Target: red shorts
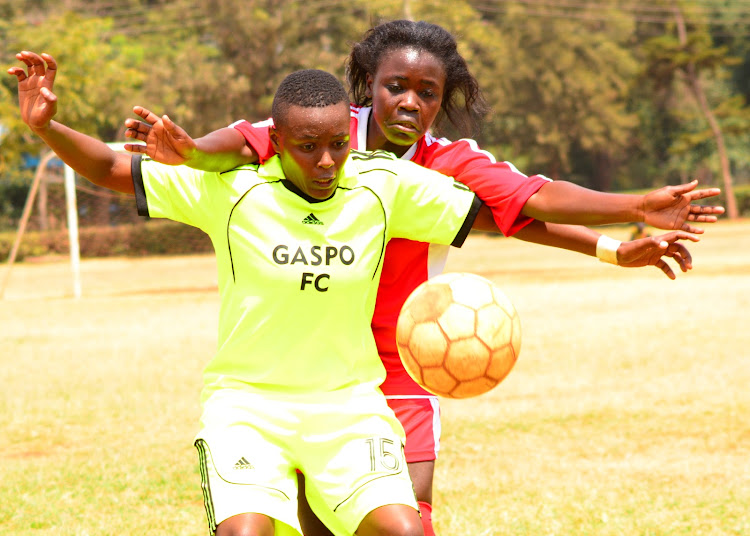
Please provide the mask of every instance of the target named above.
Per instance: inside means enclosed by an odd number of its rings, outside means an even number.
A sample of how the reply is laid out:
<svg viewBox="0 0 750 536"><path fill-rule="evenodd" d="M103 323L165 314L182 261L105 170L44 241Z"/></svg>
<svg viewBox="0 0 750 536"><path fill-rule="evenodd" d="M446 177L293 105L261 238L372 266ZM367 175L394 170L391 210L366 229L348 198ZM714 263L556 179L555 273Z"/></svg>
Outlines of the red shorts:
<svg viewBox="0 0 750 536"><path fill-rule="evenodd" d="M393 410L404 428L406 436L405 452L406 462L410 463L435 460L439 449L439 441L441 432L440 411L437 397L431 396L414 397L402 396L386 396L388 404Z"/></svg>

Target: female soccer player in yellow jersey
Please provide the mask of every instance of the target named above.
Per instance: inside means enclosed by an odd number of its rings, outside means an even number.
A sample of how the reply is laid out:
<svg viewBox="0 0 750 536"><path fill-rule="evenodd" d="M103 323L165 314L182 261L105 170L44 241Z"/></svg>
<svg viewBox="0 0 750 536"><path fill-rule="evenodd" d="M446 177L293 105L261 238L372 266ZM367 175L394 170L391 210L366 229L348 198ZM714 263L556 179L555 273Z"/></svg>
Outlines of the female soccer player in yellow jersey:
<svg viewBox="0 0 750 536"><path fill-rule="evenodd" d="M372 150L382 149L449 175L470 186L492 210L492 220L477 224L527 241L574 250L625 266L656 266L672 279L675 275L662 257L674 257L684 272L692 266L688 250L675 240L696 237L680 232L621 244L584 227L540 221L590 225L618 222L642 221L659 228L701 232L686 221L713 222L723 208L692 205L694 200L717 195L718 189L694 190L696 183L661 189L644 196L622 196L591 191L563 181L550 182L542 176L526 177L507 162L498 162L469 138L452 142L429 133L437 119L449 119L464 135L470 135L474 119L487 109L477 83L457 49L454 37L440 26L424 22L394 21L375 26L354 46L348 61L348 78L353 104L351 108L351 136L353 148ZM372 326L387 375L382 389L407 432L406 456L420 506L426 535L434 535L431 520L434 465L439 445L440 425L437 399L410 379L399 359L395 342L396 319L403 301L417 285L443 268L446 250L439 246L405 240L392 240L388 245ZM146 146L131 146L164 163L219 170L269 158L274 153L268 137L269 120L253 124L243 121L195 140L165 116L161 118L139 106L133 110L146 121L127 120L128 136L147 142ZM325 529L307 528L309 536L325 535Z"/></svg>
<svg viewBox="0 0 750 536"><path fill-rule="evenodd" d="M201 428L196 437L209 528L219 536L301 534L297 502L297 469L306 475L307 496L317 515L339 536L423 536L423 530L403 451L404 431L379 389L385 375L370 327L386 243L393 237L461 246L483 204L472 191L455 180L387 153L349 152L349 97L333 75L315 69L289 74L279 87L273 100L271 140L277 155L262 165L248 165L222 173L163 165L141 156L113 152L106 144L54 121L58 100L52 91L57 65L52 56L25 51L16 56L27 68L14 67L7 71L18 79L20 117L66 164L97 185L134 194L140 215L168 218L200 228L210 236L216 252L221 305L217 351L203 371Z"/></svg>

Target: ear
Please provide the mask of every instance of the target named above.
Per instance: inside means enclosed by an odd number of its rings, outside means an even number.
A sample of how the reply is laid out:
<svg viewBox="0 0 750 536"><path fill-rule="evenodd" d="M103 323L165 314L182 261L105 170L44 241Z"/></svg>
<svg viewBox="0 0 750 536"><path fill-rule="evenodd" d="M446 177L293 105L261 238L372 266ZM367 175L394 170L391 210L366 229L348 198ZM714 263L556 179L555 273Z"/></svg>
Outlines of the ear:
<svg viewBox="0 0 750 536"><path fill-rule="evenodd" d="M279 134L275 126L269 126L269 135L271 143L275 153L280 153L280 149Z"/></svg>
<svg viewBox="0 0 750 536"><path fill-rule="evenodd" d="M367 72L366 77L366 88L365 95L366 97L371 99L373 98L373 94L372 87L374 80L371 74Z"/></svg>

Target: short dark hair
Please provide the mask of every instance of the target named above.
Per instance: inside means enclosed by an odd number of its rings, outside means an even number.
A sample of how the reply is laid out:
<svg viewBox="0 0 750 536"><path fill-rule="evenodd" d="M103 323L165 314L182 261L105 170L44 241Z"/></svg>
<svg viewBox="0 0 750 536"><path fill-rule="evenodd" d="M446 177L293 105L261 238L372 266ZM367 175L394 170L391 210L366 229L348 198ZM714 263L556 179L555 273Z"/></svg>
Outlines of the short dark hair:
<svg viewBox="0 0 750 536"><path fill-rule="evenodd" d="M289 105L295 105L303 107L323 107L348 101L348 95L341 82L333 75L325 71L314 69L307 69L294 72L287 76L280 84L275 94L272 105L272 117L276 125L284 119Z"/></svg>
<svg viewBox="0 0 750 536"><path fill-rule="evenodd" d="M476 79L469 70L465 60L458 51L456 40L452 34L441 26L423 21L396 20L378 24L366 32L361 41L354 44L346 65L347 76L353 103L365 106L372 104L372 99L366 96L368 73L374 77L384 56L395 50L414 49L432 54L442 63L445 70L446 80L441 108L442 113L437 118L435 127L439 127L442 118L446 117L463 136L470 136L478 130L478 121L490 110Z"/></svg>

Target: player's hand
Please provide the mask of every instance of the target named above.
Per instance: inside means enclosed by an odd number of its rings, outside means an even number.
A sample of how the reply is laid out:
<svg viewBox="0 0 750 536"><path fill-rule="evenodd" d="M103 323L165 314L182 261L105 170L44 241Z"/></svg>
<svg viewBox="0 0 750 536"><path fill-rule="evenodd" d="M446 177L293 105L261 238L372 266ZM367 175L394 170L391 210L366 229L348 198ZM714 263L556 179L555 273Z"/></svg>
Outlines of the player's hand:
<svg viewBox="0 0 750 536"><path fill-rule="evenodd" d="M686 272L692 268L692 256L686 247L678 241L682 240L699 241L699 237L694 234L683 231L674 231L660 236L643 238L621 243L617 251L618 266L633 267L656 266L668 277L673 280L677 277L669 265L663 257L670 257L676 261L682 272Z"/></svg>
<svg viewBox="0 0 750 536"><path fill-rule="evenodd" d="M38 54L28 51L23 51L17 54L15 58L27 65L28 73L22 67L12 67L7 70L9 74L17 77L18 83L19 105L22 119L32 130L37 131L46 129L57 111L57 97L52 91L57 70L56 61L48 54Z"/></svg>
<svg viewBox="0 0 750 536"><path fill-rule="evenodd" d="M696 180L682 185L664 187L646 194L643 201L644 221L647 225L661 229L686 231L692 233L703 233L703 229L691 225L687 222L713 223L717 221L717 215L724 214L724 206L705 206L692 203L701 199L720 195L720 188L695 189L699 181Z"/></svg>
<svg viewBox="0 0 750 536"><path fill-rule="evenodd" d="M145 142L145 145L137 144L125 144L125 149L131 153L145 153L154 160L169 165L182 165L187 163L196 150L196 143L184 130L169 119L166 115L159 117L152 112L140 106L135 106L133 110L135 114L141 117L144 121L139 121L135 119L127 119L125 123L126 129L125 136Z"/></svg>

